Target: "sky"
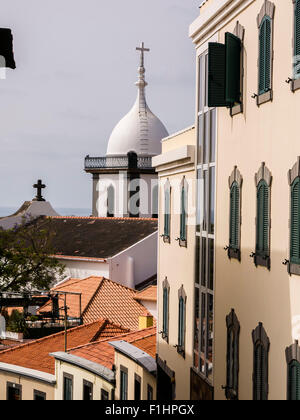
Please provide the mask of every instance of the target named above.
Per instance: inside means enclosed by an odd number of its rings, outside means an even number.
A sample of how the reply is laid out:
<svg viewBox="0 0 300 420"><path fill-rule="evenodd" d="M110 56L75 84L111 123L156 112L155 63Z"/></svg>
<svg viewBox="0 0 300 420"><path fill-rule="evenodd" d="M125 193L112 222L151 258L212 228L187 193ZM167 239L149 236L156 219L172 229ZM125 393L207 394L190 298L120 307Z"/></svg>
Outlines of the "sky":
<svg viewBox="0 0 300 420"><path fill-rule="evenodd" d="M194 124L195 108L195 49L188 35L189 26L199 15L199 0L1 0L0 27L10 27L13 33L16 70L7 70L6 79L0 81L0 207L18 207L35 196L32 186L39 178L46 184L45 198L56 208L91 208L92 184L91 175L84 173L84 156L105 156L108 140L113 129L120 119L129 111L136 99L136 83L139 55L135 49L143 40L152 51L146 54L145 60L147 87L147 102L151 109L162 121L171 134Z"/></svg>

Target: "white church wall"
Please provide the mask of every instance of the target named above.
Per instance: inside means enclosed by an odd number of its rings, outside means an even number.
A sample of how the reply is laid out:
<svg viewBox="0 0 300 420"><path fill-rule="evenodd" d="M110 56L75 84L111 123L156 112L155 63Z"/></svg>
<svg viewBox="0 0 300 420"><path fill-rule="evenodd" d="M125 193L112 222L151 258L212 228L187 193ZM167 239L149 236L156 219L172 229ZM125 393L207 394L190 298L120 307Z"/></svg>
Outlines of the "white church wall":
<svg viewBox="0 0 300 420"><path fill-rule="evenodd" d="M59 259L59 262L65 265L66 269L64 275L67 277L78 279L84 279L88 277L93 276L109 278L109 263L103 262L85 261L67 260L63 259Z"/></svg>
<svg viewBox="0 0 300 420"><path fill-rule="evenodd" d="M110 279L121 284L131 287L135 286L143 282L157 273L157 231L141 241L110 259ZM132 263L133 265L134 278L132 281Z"/></svg>
<svg viewBox="0 0 300 420"><path fill-rule="evenodd" d="M126 172L121 172L118 174L101 174L97 185L98 197L97 209L98 211L98 217L107 217L107 192L108 188L112 185L115 191L114 200L114 217L123 217L127 215L127 176Z"/></svg>
<svg viewBox="0 0 300 420"><path fill-rule="evenodd" d="M156 174L143 174L140 176L141 180L140 201L141 205L140 206L140 212L141 212L140 216L144 218L152 218L153 212L153 189L155 185L158 185L158 178ZM158 204L156 204L156 214L158 214ZM158 189L157 192L157 196L156 200L158 200Z"/></svg>

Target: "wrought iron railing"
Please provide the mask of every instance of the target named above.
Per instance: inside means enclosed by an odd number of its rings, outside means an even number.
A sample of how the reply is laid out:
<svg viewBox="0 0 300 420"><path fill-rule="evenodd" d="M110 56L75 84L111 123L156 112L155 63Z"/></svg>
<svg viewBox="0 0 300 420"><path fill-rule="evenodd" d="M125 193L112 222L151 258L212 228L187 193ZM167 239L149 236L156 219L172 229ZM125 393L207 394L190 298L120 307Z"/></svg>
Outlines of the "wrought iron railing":
<svg viewBox="0 0 300 420"><path fill-rule="evenodd" d="M93 157L87 156L85 159L85 170L100 169L125 169L129 168L130 164L129 157L127 156L100 157ZM152 169L152 157L137 157L137 169Z"/></svg>

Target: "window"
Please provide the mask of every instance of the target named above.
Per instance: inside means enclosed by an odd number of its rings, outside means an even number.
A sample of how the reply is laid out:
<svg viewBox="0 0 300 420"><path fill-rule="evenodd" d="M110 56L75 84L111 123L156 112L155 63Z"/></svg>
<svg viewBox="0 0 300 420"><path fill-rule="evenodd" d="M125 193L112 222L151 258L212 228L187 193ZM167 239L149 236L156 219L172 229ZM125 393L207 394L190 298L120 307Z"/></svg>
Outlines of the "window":
<svg viewBox="0 0 300 420"><path fill-rule="evenodd" d="M134 391L134 400L136 401L140 401L141 399L141 380L140 376L139 376L135 374Z"/></svg>
<svg viewBox="0 0 300 420"><path fill-rule="evenodd" d="M163 283L163 323L162 338L167 340L168 342L169 324L169 299L170 287L167 279L167 277Z"/></svg>
<svg viewBox="0 0 300 420"><path fill-rule="evenodd" d="M83 400L85 401L89 401L93 400L93 384L91 382L84 380L83 381Z"/></svg>
<svg viewBox="0 0 300 420"><path fill-rule="evenodd" d="M215 99L224 101L225 89L224 83L222 91L218 91L218 81L214 80L215 85L213 87L212 72L218 69L213 56L209 57L209 51L205 51L199 58L199 76L198 83L199 87L198 130L198 147L197 166L198 182L197 191L198 195L197 200L196 262L195 279L195 301L194 322L195 328L194 345L193 366L196 372L211 384L213 379L213 356L214 334L214 288L215 258L215 205L216 165L215 161L217 148L216 139L217 113L215 108L210 108L214 94L211 90L212 87L217 89Z"/></svg>
<svg viewBox="0 0 300 420"><path fill-rule="evenodd" d="M101 400L109 400L109 392L103 389L101 389Z"/></svg>
<svg viewBox="0 0 300 420"><path fill-rule="evenodd" d="M257 191L256 233L256 247L254 255L254 261L256 266L260 265L270 269L270 197L272 178L271 173L263 162L261 168L255 176L255 180Z"/></svg>
<svg viewBox="0 0 300 420"><path fill-rule="evenodd" d="M65 373L63 375L63 400L66 401L73 400L73 376Z"/></svg>
<svg viewBox="0 0 300 420"><path fill-rule="evenodd" d="M275 9L275 5L269 1L265 0L257 19L259 34L259 49L258 72L258 85L257 106L272 99L272 65L273 53L272 49L273 47L272 43L273 33L273 20Z"/></svg>
<svg viewBox="0 0 300 420"><path fill-rule="evenodd" d="M22 400L22 387L21 385L9 382L7 382L7 401L18 401Z"/></svg>
<svg viewBox="0 0 300 420"><path fill-rule="evenodd" d="M298 0L293 0L294 4L294 62L293 60L294 68L294 78L295 80L300 78L300 1Z"/></svg>
<svg viewBox="0 0 300 420"><path fill-rule="evenodd" d="M152 180L152 183L155 182L155 184L152 189L152 218L158 218L158 181L156 180Z"/></svg>
<svg viewBox="0 0 300 420"><path fill-rule="evenodd" d="M238 400L238 390L239 368L239 341L240 325L234 310L232 309L231 313L226 317L227 333L227 359L226 363L227 371L226 378L225 395L228 400Z"/></svg>
<svg viewBox="0 0 300 420"><path fill-rule="evenodd" d="M115 211L115 190L113 186L114 185L110 185L107 190L107 217L114 217Z"/></svg>
<svg viewBox="0 0 300 420"><path fill-rule="evenodd" d="M164 242L166 242L170 243L170 232L171 212L171 186L169 180L166 181L164 192L164 199L165 203L164 204L164 235L163 233Z"/></svg>
<svg viewBox="0 0 300 420"><path fill-rule="evenodd" d="M38 401L39 400L46 400L46 393L36 390L34 390L34 394L33 399Z"/></svg>
<svg viewBox="0 0 300 420"><path fill-rule="evenodd" d="M179 290L178 293L179 302L178 307L178 342L177 349L178 353L185 357L185 341L186 319L186 296L183 285Z"/></svg>
<svg viewBox="0 0 300 420"><path fill-rule="evenodd" d="M299 157L292 169L288 171L288 176L290 188L290 259L288 268L290 274L300 275L300 171L300 159Z"/></svg>
<svg viewBox="0 0 300 420"><path fill-rule="evenodd" d="M265 16L260 26L259 31L259 44L260 48L259 55L259 93L260 95L264 93L269 91L271 87L271 72L270 74L271 68L271 19L267 16Z"/></svg>
<svg viewBox="0 0 300 420"><path fill-rule="evenodd" d="M153 401L154 398L153 393L153 389L148 383L147 385L147 400L149 401Z"/></svg>
<svg viewBox="0 0 300 420"><path fill-rule="evenodd" d="M187 199L188 185L185 177L184 177L180 187L181 196L180 194L181 205L180 224L180 235L179 242L180 246L185 247L187 247Z"/></svg>
<svg viewBox="0 0 300 420"><path fill-rule="evenodd" d="M269 340L261 322L256 329L252 332L252 336L254 349L253 378L253 400L268 400L268 393L269 389L268 382L268 363L270 343Z"/></svg>
<svg viewBox="0 0 300 420"><path fill-rule="evenodd" d="M300 348L297 340L295 343L286 349L287 373L287 400L294 401L300 401Z"/></svg>
<svg viewBox="0 0 300 420"><path fill-rule="evenodd" d="M230 107L232 116L242 112L242 98L243 82L242 84L243 51L242 44L244 36L244 28L237 22L233 33L225 32L225 43L209 43L208 56L208 107Z"/></svg>
<svg viewBox="0 0 300 420"><path fill-rule="evenodd" d="M229 258L235 258L239 260L241 259L240 242L241 229L240 231L241 223L241 195L242 177L236 166L229 179L230 197L230 222L229 243L228 254Z"/></svg>
<svg viewBox="0 0 300 420"><path fill-rule="evenodd" d="M125 368L121 366L120 375L120 400L128 400L128 370Z"/></svg>

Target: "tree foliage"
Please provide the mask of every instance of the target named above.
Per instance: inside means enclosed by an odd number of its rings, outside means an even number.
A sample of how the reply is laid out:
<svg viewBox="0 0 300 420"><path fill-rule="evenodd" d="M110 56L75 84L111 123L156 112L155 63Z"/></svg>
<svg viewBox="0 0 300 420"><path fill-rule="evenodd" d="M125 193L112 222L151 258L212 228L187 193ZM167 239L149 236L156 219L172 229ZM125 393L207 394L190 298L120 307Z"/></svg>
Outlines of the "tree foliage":
<svg viewBox="0 0 300 420"><path fill-rule="evenodd" d="M49 290L54 280L62 277L64 271L64 267L57 259L53 257L55 253L53 246L54 231L51 227L51 221L49 218L46 223L40 223L35 220L23 220L22 224L10 230L0 230L0 292L27 292L41 290Z"/></svg>

